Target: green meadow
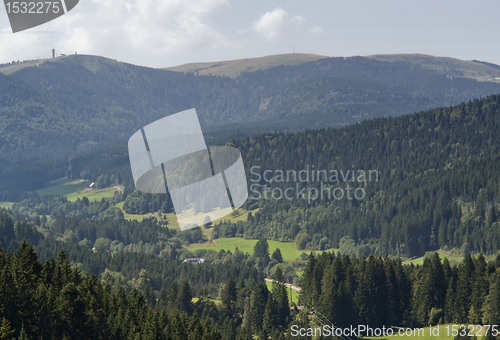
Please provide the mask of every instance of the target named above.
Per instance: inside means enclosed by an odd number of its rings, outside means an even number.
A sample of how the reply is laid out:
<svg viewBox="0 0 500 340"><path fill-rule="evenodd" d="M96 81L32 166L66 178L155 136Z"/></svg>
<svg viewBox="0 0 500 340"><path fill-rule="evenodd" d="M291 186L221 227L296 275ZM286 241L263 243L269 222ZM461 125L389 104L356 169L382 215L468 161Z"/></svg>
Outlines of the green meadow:
<svg viewBox="0 0 500 340"><path fill-rule="evenodd" d="M258 240L238 238L219 238L207 243L199 244L193 244L188 247L192 252L198 249L206 249L218 251L223 250L234 252L238 248L241 252L252 254L254 246ZM270 255L278 248L279 248L282 254L284 261L289 262L299 259L300 255L304 252L308 254L312 251L310 250L298 250L294 242L281 242L270 240L268 240ZM330 252L338 250L335 249L329 249Z"/></svg>
<svg viewBox="0 0 500 340"><path fill-rule="evenodd" d="M78 180L72 181L65 179L58 179L60 180L50 181L51 186L35 191L40 195L63 196L73 195L80 191L83 191L89 185L86 181L82 180Z"/></svg>
<svg viewBox="0 0 500 340"><path fill-rule="evenodd" d="M12 204L13 206L14 202L0 202L0 208L10 208L8 209L12 208Z"/></svg>
<svg viewBox="0 0 500 340"><path fill-rule="evenodd" d="M66 196L68 200L72 202L82 198L87 197L89 201L100 200L103 198L108 199L113 198L114 192L119 190L118 188L112 187L90 191L83 191L88 187L90 183L84 180L76 180L72 181L66 178L62 178L50 182L51 186L35 191L40 195Z"/></svg>
<svg viewBox="0 0 500 340"><path fill-rule="evenodd" d="M463 259L463 255L461 250L456 248L449 250L441 250L443 249L437 250L441 260L448 259L451 266L459 265ZM406 264L423 265L425 257L431 257L434 253L434 251L425 254L424 256L407 260L403 262ZM489 255L484 255L487 260L493 260L496 258L496 254ZM477 253L472 253L471 256L476 258L479 254Z"/></svg>
<svg viewBox="0 0 500 340"><path fill-rule="evenodd" d="M73 202L84 197L88 198L90 202L95 201L93 200L99 201L104 198L105 199L112 199L115 191L119 191L116 187L111 187L109 188L100 189L96 190L87 192L80 191L76 193L68 195L67 196L68 200Z"/></svg>
<svg viewBox="0 0 500 340"><path fill-rule="evenodd" d="M213 302L217 305L219 305L223 303L220 300L214 299L210 297L208 297L210 301L211 300ZM199 301L199 298L197 297L193 297L192 300L193 303L195 303Z"/></svg>

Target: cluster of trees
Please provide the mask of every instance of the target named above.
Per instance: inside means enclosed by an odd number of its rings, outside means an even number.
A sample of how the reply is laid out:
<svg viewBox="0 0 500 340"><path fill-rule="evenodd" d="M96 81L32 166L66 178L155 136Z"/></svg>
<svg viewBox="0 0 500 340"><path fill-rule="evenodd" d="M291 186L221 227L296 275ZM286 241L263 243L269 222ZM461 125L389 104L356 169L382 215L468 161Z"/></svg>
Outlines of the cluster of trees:
<svg viewBox="0 0 500 340"><path fill-rule="evenodd" d="M18 220L14 218L3 209L0 209L0 246L14 250L19 246L20 242L24 240L28 240L34 244L38 244L38 242L44 237L37 230L33 224L23 220Z"/></svg>
<svg viewBox="0 0 500 340"><path fill-rule="evenodd" d="M114 201L102 199L99 201L90 202L88 198L84 197L73 202L69 201L65 196L48 196L46 195L40 196L35 193L29 195L29 197L13 205L12 209L18 216L22 216L38 225L46 223L49 217L53 220L61 218L74 218L78 220L95 218L100 219L115 219L119 220L124 218L123 212L116 206ZM119 199L121 195L114 195Z"/></svg>
<svg viewBox="0 0 500 340"><path fill-rule="evenodd" d="M193 304L189 283L185 281L171 286L168 294L163 293L156 302L148 302L143 293L136 289L127 292L121 287L112 288L108 285L103 285L93 276L83 276L77 268L72 266L62 251L55 261L52 257L43 264L39 260L32 246L24 242L14 256L0 250L0 316L2 323L0 330L0 338L25 340L30 339L61 339L65 340L94 339L163 339L182 340L190 338L211 340L226 339L234 339L235 325L228 321L231 326L227 330L218 326L219 318L222 314L211 300ZM231 305L233 295L228 295L229 300L223 300ZM147 286L146 280L140 283Z"/></svg>
<svg viewBox="0 0 500 340"><path fill-rule="evenodd" d="M23 242L14 255L0 251L0 317L3 321L0 334L3 339L185 339L252 339L255 335L260 339L289 339L291 325L311 327L310 311L338 327L366 324L371 327L396 326L420 327L445 323L464 324L500 324L500 256L488 262L482 255L473 258L468 254L459 266L452 267L446 259L442 261L437 254L425 259L422 266L404 265L398 260L371 256L367 258L334 255L326 252L318 256L310 255L304 270L299 304L305 307L304 312L291 311L284 279L280 267L275 272L271 292L260 278L229 275L218 281L216 293L208 293L205 285L198 286L198 300L194 303L191 283L204 278L209 266L182 265L198 272L195 276L182 275L167 268L168 284L155 291L153 279L146 269L141 269L131 286L112 278L114 272L107 270L100 281L93 275L83 275L77 267L71 265L65 252L60 252L55 261L52 256L43 263L29 243ZM269 257L263 240L256 249L261 259ZM238 261L237 266L244 266L245 261ZM213 296L220 302L215 304Z"/></svg>
<svg viewBox="0 0 500 340"><path fill-rule="evenodd" d="M325 252L317 256L312 254L307 258L302 278L299 305L305 306L304 312L290 311L284 269L282 253L277 249L270 255L268 242L264 239L257 241L252 257L238 250L234 253L199 250L195 255L185 252L179 247L169 256L163 257L143 252L121 251L93 251L80 243L58 241L51 237L42 237L32 223L18 220L3 209L0 213L0 228L3 248L10 251L0 253L0 337L7 339L134 339L138 337L146 339L251 339L254 335L262 339L284 339L289 337L291 324L309 327L312 313L326 319L339 327L368 323L371 327L392 326L418 327L443 323L500 324L500 256L488 262L483 255L471 257L468 253L460 265L452 267L446 258L443 262L437 254L425 258L422 266L404 265L401 261L387 257L358 257ZM98 241L107 236L127 242L169 240L175 233L159 226L152 220L123 224L119 221L105 220L80 220L74 219L58 219L52 228L53 233L72 231L76 235ZM273 286L271 292L263 282L263 268L273 264ZM181 263L184 257L201 256L209 258L210 264L193 265ZM22 239L34 236L36 248L27 242L17 243Z"/></svg>
<svg viewBox="0 0 500 340"><path fill-rule="evenodd" d="M4 210L0 212L0 226L5 243L9 244L7 253L0 249L0 339L170 339L174 340L195 339L250 339L256 334L266 340L271 333L273 339L284 339L290 318L288 296L280 268L275 271L273 289L269 291L255 261L249 261L248 255L238 251L233 254L222 251L214 257L210 264L200 265L182 264L182 257L171 259L138 253L122 252L115 254L93 252L80 245L56 241L52 238L37 240L38 256L34 247L26 241L21 242L18 251L16 239L25 235L15 235L23 230L23 225L37 232L32 223L17 221ZM79 221L73 219L55 227L68 230L81 223L79 232L93 234L91 221ZM266 242L262 241L263 250L261 255L268 258ZM193 303L194 295L200 297ZM221 302L215 304L214 298Z"/></svg>
<svg viewBox="0 0 500 340"><path fill-rule="evenodd" d="M143 214L161 211L159 212L168 213L173 212L173 204L169 194L157 194L143 193L139 191L135 191L126 197L123 207L124 211L131 214Z"/></svg>
<svg viewBox="0 0 500 340"><path fill-rule="evenodd" d="M205 250L199 250L195 255L181 246L189 240L193 241L202 237L200 229L177 234L177 232L157 225L154 220L132 221L92 220L58 219L48 232L40 233L32 223L18 220L4 210L0 209L0 241L3 248L13 252L18 248L22 240L28 240L35 246L42 262L64 251L68 259L85 272L100 277L106 273L106 283L135 287L137 283L134 279L138 279L142 271L148 278L149 286L154 294L149 296L154 300L162 289L166 288L181 277L189 281L194 295L198 293L217 295L219 284L232 275L236 281L251 279L257 282L263 281L264 275L256 265L257 259L249 260L250 256L239 251L234 253L222 251L218 252ZM186 257L203 256L209 260L210 266L195 266L181 263ZM57 237L59 231L64 233L64 237Z"/></svg>
<svg viewBox="0 0 500 340"><path fill-rule="evenodd" d="M447 323L460 324L481 324L498 325L500 321L500 255L488 262L483 255L472 257L468 253L459 266L451 266L447 259L442 261L437 253L430 257L426 257L422 266L404 265L399 260L371 256L367 258L343 256L336 257L328 252L316 257L309 255L301 284L302 289L299 304L315 309L338 327L349 327L350 325L367 324L374 328L391 325L400 326L417 327Z"/></svg>

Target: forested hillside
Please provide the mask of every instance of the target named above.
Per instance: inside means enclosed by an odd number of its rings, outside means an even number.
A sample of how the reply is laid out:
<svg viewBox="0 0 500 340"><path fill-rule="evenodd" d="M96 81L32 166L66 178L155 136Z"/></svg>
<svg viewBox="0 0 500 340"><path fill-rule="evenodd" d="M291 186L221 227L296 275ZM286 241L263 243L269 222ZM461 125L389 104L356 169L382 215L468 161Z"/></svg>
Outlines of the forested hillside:
<svg viewBox="0 0 500 340"><path fill-rule="evenodd" d="M271 276L274 280L271 291L264 283L260 265L276 260L275 254L270 258L266 240L257 242L252 258L238 251L233 254L221 252L208 263L196 265L182 263L175 254L165 257L135 251L100 248L93 252L84 244L75 245L71 238L56 240L51 236L41 235L36 225L20 221L0 209L0 229L3 235L0 253L0 337L7 339L163 339L167 340L204 339L211 340L292 339L291 325L305 328L324 324L345 327L364 325L387 328L391 326L418 327L447 323L481 325L498 325L500 321L500 256L488 262L482 254L474 257L467 253L459 266L452 267L446 259L442 261L437 254L425 259L422 266L405 265L398 259L383 257L360 258L326 252L318 256L311 254L306 261L302 278L299 304L304 307L301 312L291 306L282 270L284 264L278 265ZM129 238L127 229L105 220L80 224L75 220L58 220L50 230L69 230L89 236L97 232L127 238L132 242L159 232L152 220L141 226L135 224L136 232ZM29 238L36 244L35 248L22 238ZM359 334L348 337L356 340ZM166 232L166 241L172 237ZM300 339L313 339L310 335ZM472 326L474 334L479 330ZM5 252L5 243L10 244Z"/></svg>
<svg viewBox="0 0 500 340"><path fill-rule="evenodd" d="M303 275L300 304L316 310L326 319L341 328L365 324L371 327L381 327L391 325L420 327L447 323L451 324L496 325L500 324L500 256L493 261L487 262L482 254L473 259L469 254L459 266L451 267L447 260L442 261L436 252L432 258L427 258L422 266L413 267L402 265L400 261L371 256L367 258L346 257L334 258L326 253L316 258L310 255ZM472 334L476 334L478 328L473 326ZM488 339L494 339L490 332Z"/></svg>
<svg viewBox="0 0 500 340"><path fill-rule="evenodd" d="M210 143L272 131L303 130L309 128L338 127L368 119L384 116L397 116L431 108L451 105L500 92L500 84L482 82L456 77L450 77L406 63L376 61L361 57L343 58L328 58L297 65L281 66L241 75L235 79L187 74L141 67L92 56L76 55L42 62L36 66L24 68L8 76L0 75L0 164L3 173L1 187L5 189L15 180L15 187L36 188L68 169L63 169L69 158L111 148L124 148L130 135L141 127L169 114L196 107Z"/></svg>
<svg viewBox="0 0 500 340"><path fill-rule="evenodd" d="M453 107L439 109L401 117L377 119L340 129L329 129L296 133L272 133L233 141L230 145L238 147L242 152L249 185L259 185L250 189L250 197L245 206L248 210L261 209L246 222L230 223L215 226L212 237L230 237L265 238L296 243L299 248L314 249L325 249L342 246L359 255L376 254L385 255L416 256L432 250L451 248L492 253L500 251L499 214L498 200L500 187L498 173L500 162L499 148L500 102L499 96L492 96L482 100L476 100ZM133 189L126 151L117 154L97 153L90 157L73 159L63 168L72 170L66 173L75 178L83 177L109 186L117 182L126 183L124 208L127 213L170 212L172 208L168 195L162 199L153 195L130 194ZM379 180L366 183L353 183L356 187L362 184L367 196L360 200L318 198L308 203L307 199L279 200L268 199L272 189L298 185L300 190L310 187L320 189L323 184L332 190L346 186L339 174L339 183L322 180L307 184L302 182L281 183L276 180L276 170L302 170L313 167L317 170L338 171L377 170ZM25 216L49 215L58 209L34 207L40 203L26 201L19 206ZM267 174L268 184L262 176L259 182L255 172L262 174L271 169L271 175ZM112 216L121 213L111 206L105 214ZM70 204L63 208L70 217L72 208ZM86 215L86 209L81 209L77 214Z"/></svg>
<svg viewBox="0 0 500 340"><path fill-rule="evenodd" d="M338 130L331 129L293 134L267 134L232 142L242 151L250 185L259 184L251 196L260 200L247 200L247 209L261 208L246 224L216 226L213 232L221 237L242 236L250 238L266 238L284 241L295 241L299 247L338 247L351 242L358 247L350 250L362 254L389 254L412 256L436 249L454 247L491 253L500 250L499 216L500 179L498 175L500 164L500 96L494 96L481 100L476 100L457 106L395 118L373 120ZM313 166L318 170L377 170L379 179L364 183L339 181L334 183L324 179L308 183L298 181L280 182L278 170L304 170ZM321 189L321 185L333 188L346 188L347 183L354 187L363 187L367 196L361 200L344 198L339 200L325 196L309 202L306 198L271 200L272 189L292 187ZM272 170L266 175L269 182L262 177L265 170ZM267 195L263 195L265 184L268 189Z"/></svg>
<svg viewBox="0 0 500 340"><path fill-rule="evenodd" d="M197 254L205 257L208 263L197 265L182 262L183 258L194 255L180 246L187 241L196 242L197 230L179 235L160 226L153 220L146 220L141 223L105 218L98 220L67 218L57 218L54 223L37 225L18 218L0 208L0 321L0 339L93 339L157 339L174 340L197 339L252 339L253 333L264 339L271 334L273 339L284 339L288 324L291 320L287 289L283 284L285 280L280 268L276 266L273 276L277 281L270 292L264 281L263 269L269 262L267 247L261 257L241 253L202 251Z"/></svg>

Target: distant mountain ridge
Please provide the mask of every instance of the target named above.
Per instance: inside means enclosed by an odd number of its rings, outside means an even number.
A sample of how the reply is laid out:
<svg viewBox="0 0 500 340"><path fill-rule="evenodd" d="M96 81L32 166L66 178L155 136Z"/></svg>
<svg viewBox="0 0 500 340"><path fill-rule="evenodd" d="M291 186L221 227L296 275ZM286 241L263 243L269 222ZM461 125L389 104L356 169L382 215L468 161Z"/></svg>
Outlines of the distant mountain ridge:
<svg viewBox="0 0 500 340"><path fill-rule="evenodd" d="M194 73L197 75L203 75L226 76L233 78L236 78L244 72L250 72L280 66L297 65L306 62L327 58L327 56L324 56L315 54L293 53L291 54L283 54L252 58L215 62L210 62L190 63L172 67L162 68L166 70L179 72Z"/></svg>
<svg viewBox="0 0 500 340"><path fill-rule="evenodd" d="M448 76L469 78L481 81L487 81L500 82L500 65L482 61L474 60L469 61L446 57L440 57L422 54L389 54L385 55L369 55L363 57L375 60L393 62L404 62L413 65L420 65L422 68L434 71ZM164 68L162 69L179 72L192 73L199 75L209 75L224 76L235 78L239 76L244 72L253 72L279 66L295 65L311 61L327 58L327 56L312 54L292 53L267 56L258 58L251 58L235 60L193 63L185 64L177 66Z"/></svg>
<svg viewBox="0 0 500 340"><path fill-rule="evenodd" d="M131 134L141 127L165 116L191 108L196 108L208 141L223 142L227 140L274 131L297 131L330 127L341 127L372 118L403 115L433 108L453 105L500 92L500 84L447 76L411 63L379 61L363 57L341 58L324 58L295 65L278 66L240 74L237 78L206 76L141 67L98 56L72 55L65 57L47 60L33 66L22 68L7 76L0 74L0 163L3 179L12 170L17 177L30 166L33 171L38 168L33 162L43 161L55 168L56 159L66 162L68 158L125 145ZM33 176L26 174L25 184Z"/></svg>
<svg viewBox="0 0 500 340"><path fill-rule="evenodd" d="M473 79L480 81L487 81L500 82L500 65L486 62L481 62L476 60L468 61L447 57L439 57L422 54L393 54L389 55L375 55L365 56L368 58L381 61L398 62L406 62L415 65L419 65L423 68L431 70L450 76L457 77L461 77Z"/></svg>
<svg viewBox="0 0 500 340"><path fill-rule="evenodd" d="M289 53L267 56L223 61L201 62L190 63L174 66L161 68L159 69L201 75L227 76L225 77L235 78L246 72L253 72L279 66L283 66L296 65L329 57L327 56L309 53ZM369 55L363 57L375 60L393 62L405 62L414 65L420 65L422 68L432 70L448 76L463 77L483 81L500 82L500 65L484 61L476 60L464 60L448 57L441 57L423 54L381 54L379 55ZM71 56L64 56L53 59L45 59L15 62L0 65L0 73L9 75L24 68L36 66L47 61L51 62L64 60L64 59Z"/></svg>

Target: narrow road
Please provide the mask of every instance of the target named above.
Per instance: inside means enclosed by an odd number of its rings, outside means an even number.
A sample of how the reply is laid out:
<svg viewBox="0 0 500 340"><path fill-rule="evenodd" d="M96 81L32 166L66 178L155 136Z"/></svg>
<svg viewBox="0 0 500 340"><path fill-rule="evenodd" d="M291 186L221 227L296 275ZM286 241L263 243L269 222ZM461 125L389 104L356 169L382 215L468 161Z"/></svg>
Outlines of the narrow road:
<svg viewBox="0 0 500 340"><path fill-rule="evenodd" d="M287 283L283 284L287 287L292 289L298 292L302 291L300 290L302 289L292 284ZM274 280L267 278L265 278L265 281L272 282L274 282Z"/></svg>

